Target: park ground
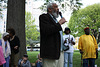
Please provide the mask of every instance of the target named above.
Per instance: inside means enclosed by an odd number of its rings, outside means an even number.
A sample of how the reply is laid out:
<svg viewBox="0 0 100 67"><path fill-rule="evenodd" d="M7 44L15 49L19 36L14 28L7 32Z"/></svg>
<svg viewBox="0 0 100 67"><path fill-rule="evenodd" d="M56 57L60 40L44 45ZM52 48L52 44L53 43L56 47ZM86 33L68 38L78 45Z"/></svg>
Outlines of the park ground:
<svg viewBox="0 0 100 67"><path fill-rule="evenodd" d="M81 56L79 52L80 51L74 51L73 60L73 67L81 67ZM31 51L33 52L29 51L27 52L29 57L29 61L32 63L35 63L36 59L37 61L37 56L39 53L39 51ZM99 67L100 67L100 52L99 50L98 59L97 58L95 64Z"/></svg>

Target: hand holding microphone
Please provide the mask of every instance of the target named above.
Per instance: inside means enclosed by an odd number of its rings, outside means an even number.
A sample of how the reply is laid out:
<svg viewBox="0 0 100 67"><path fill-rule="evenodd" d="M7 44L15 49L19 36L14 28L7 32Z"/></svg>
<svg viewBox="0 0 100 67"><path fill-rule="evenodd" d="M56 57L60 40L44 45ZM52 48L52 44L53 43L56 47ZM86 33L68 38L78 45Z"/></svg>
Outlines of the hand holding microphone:
<svg viewBox="0 0 100 67"><path fill-rule="evenodd" d="M60 21L59 19L59 24L61 25L65 23L66 22L67 22L64 17L63 17L61 12L59 12L59 14L61 17Z"/></svg>
<svg viewBox="0 0 100 67"><path fill-rule="evenodd" d="M59 12L60 17L63 18L62 14L63 13Z"/></svg>

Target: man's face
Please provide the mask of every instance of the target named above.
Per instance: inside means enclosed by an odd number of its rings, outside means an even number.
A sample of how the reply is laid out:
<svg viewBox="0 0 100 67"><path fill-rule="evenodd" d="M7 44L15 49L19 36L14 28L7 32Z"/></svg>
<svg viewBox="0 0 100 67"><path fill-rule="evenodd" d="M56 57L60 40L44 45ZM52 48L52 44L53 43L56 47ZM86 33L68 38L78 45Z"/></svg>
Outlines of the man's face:
<svg viewBox="0 0 100 67"><path fill-rule="evenodd" d="M66 34L69 34L69 30L66 30Z"/></svg>
<svg viewBox="0 0 100 67"><path fill-rule="evenodd" d="M86 29L85 32L86 35L89 35L90 33L90 29Z"/></svg>
<svg viewBox="0 0 100 67"><path fill-rule="evenodd" d="M53 4L51 9L52 15L56 18L58 18L59 14L59 9L57 4Z"/></svg>
<svg viewBox="0 0 100 67"><path fill-rule="evenodd" d="M6 31L8 32L10 37L14 36L9 32L11 31Z"/></svg>
<svg viewBox="0 0 100 67"><path fill-rule="evenodd" d="M29 59L27 57L23 57L23 60L26 61Z"/></svg>

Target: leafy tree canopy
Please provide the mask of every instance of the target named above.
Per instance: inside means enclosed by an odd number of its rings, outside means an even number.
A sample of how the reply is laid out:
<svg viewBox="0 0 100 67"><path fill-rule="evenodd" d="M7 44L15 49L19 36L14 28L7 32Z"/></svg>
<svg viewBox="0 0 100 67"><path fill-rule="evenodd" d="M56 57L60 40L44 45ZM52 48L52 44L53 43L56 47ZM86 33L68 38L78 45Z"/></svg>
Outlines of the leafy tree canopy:
<svg viewBox="0 0 100 67"><path fill-rule="evenodd" d="M93 34L96 38L98 35L98 28L100 28L100 3L92 5L91 5L83 9L78 10L73 13L71 17L68 25L71 30L73 35L76 36L82 36L80 35L84 34L84 30L82 30L86 27L89 27L91 30L91 34Z"/></svg>
<svg viewBox="0 0 100 67"><path fill-rule="evenodd" d="M7 5L3 5L2 2L3 1L6 3L7 3L5 0L0 0L0 18L2 19L3 18L2 13L3 9L6 9L7 7Z"/></svg>
<svg viewBox="0 0 100 67"><path fill-rule="evenodd" d="M64 12L68 10L66 9L69 8L74 12L74 11L79 9L83 4L82 5L81 0L44 0L45 2L44 3L40 8L43 12L46 11L46 7L48 3L55 2L56 2L61 10L62 11Z"/></svg>
<svg viewBox="0 0 100 67"><path fill-rule="evenodd" d="M34 23L35 19L33 20L32 14L30 12L26 12L25 14L25 18L26 26L25 24L26 34L26 38L27 44L32 44L32 41L34 41L38 40L39 34L38 30L37 29L35 24Z"/></svg>

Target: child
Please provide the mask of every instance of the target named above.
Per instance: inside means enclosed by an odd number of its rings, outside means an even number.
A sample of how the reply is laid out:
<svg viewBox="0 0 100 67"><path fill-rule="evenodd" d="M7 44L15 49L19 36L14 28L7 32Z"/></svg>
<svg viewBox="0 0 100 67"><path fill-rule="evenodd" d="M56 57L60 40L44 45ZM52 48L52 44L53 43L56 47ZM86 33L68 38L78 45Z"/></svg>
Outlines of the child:
<svg viewBox="0 0 100 67"><path fill-rule="evenodd" d="M28 55L26 54L24 54L22 59L20 59L18 63L18 67L31 67L30 61L28 59Z"/></svg>

